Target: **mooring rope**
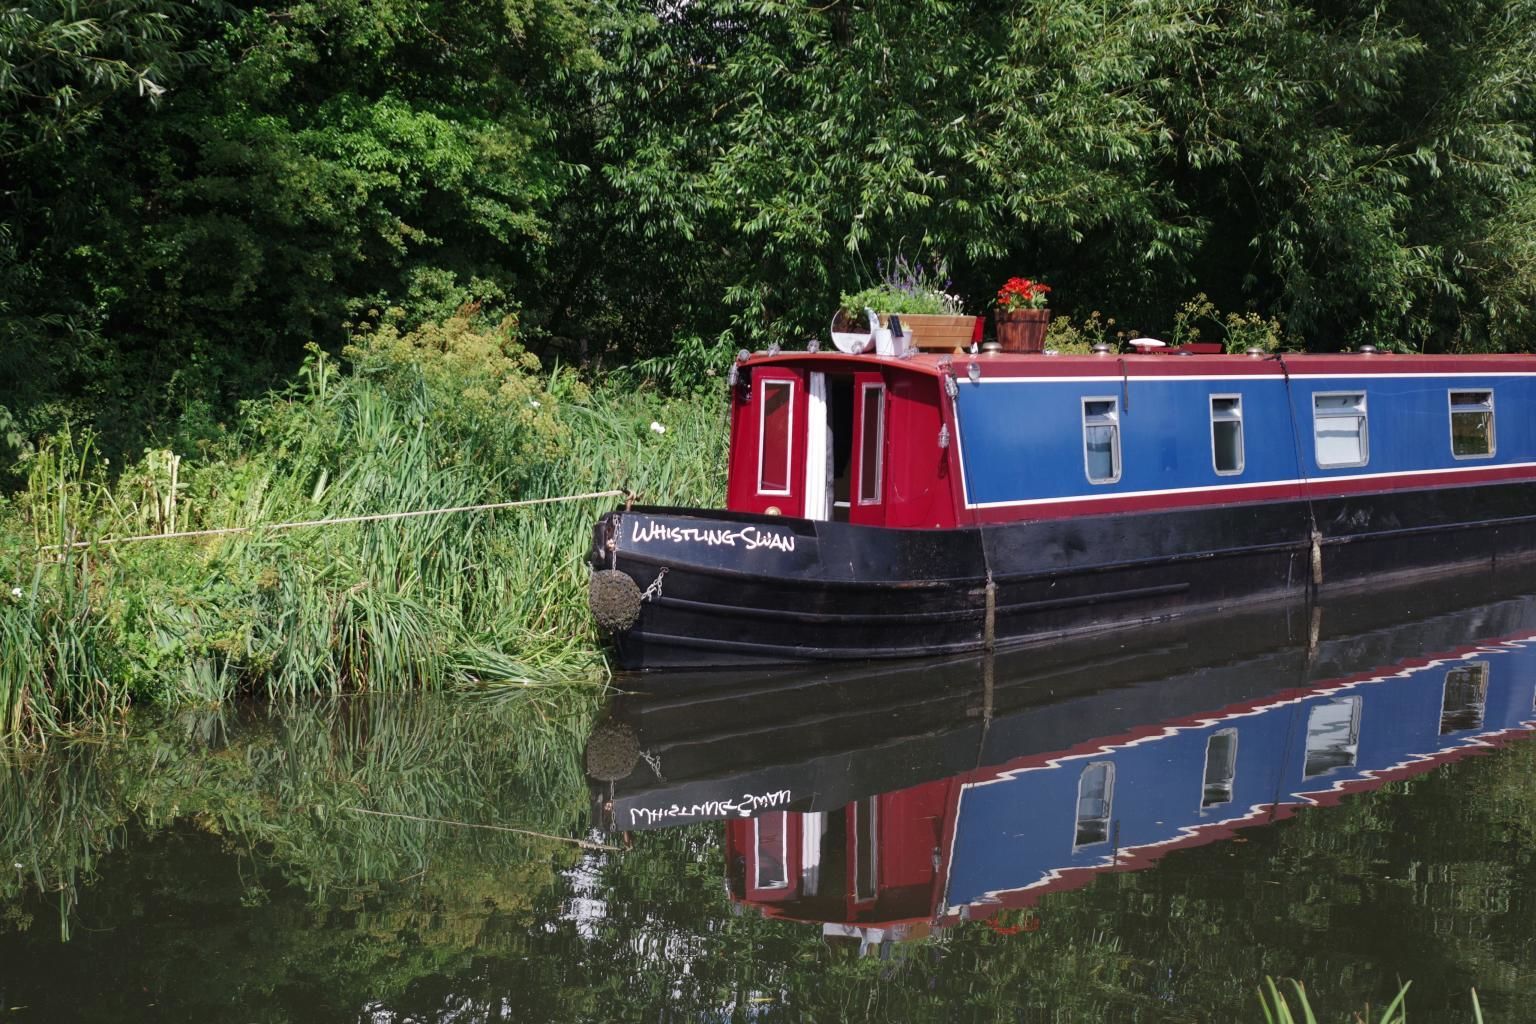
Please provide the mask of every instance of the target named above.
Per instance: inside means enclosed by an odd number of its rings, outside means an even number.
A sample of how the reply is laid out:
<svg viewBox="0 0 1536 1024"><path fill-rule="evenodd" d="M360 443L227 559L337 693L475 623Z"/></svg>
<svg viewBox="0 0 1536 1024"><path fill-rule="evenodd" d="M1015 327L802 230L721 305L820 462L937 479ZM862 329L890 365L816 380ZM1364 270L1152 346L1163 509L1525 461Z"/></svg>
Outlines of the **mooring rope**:
<svg viewBox="0 0 1536 1024"><path fill-rule="evenodd" d="M608 490L583 494L442 508L319 519L270 524L139 535L117 538L105 538L41 547L40 551L60 551L149 541L209 537L333 525L383 521L478 511L485 511L614 497L631 497L628 492L621 490Z"/></svg>
<svg viewBox="0 0 1536 1024"><path fill-rule="evenodd" d="M505 832L573 844L585 849L599 850L613 852L622 852L618 847L590 841L507 826L471 823L439 818L418 816L406 814L373 810L355 806L345 806L341 809L363 814L433 824L449 825L458 827Z"/></svg>

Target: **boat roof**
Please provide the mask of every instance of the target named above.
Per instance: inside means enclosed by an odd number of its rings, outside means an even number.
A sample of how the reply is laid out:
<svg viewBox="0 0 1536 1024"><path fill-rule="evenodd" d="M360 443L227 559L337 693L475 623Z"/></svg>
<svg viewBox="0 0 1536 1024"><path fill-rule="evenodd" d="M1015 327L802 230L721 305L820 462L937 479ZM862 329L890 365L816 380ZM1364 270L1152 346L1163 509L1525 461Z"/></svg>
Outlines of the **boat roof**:
<svg viewBox="0 0 1536 1024"><path fill-rule="evenodd" d="M809 365L851 371L887 368L927 376L968 373L970 363L976 363L985 377L1022 379L1087 376L1167 377L1172 376L1423 375L1536 374L1536 354L1468 354L1322 353L1194 354L1165 350L1156 354L1112 353L1082 355L921 352L905 357L806 351L752 354L738 363L744 367L803 367Z"/></svg>

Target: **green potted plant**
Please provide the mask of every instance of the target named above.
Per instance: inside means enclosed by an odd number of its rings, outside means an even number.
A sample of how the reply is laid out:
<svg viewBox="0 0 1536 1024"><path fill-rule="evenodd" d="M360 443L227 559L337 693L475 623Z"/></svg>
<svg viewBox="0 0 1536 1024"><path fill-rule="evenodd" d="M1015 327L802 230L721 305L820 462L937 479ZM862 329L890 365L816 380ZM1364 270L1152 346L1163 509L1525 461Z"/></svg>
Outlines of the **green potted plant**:
<svg viewBox="0 0 1536 1024"><path fill-rule="evenodd" d="M996 300L996 316L997 338L1004 352L1043 352L1045 334L1050 321L1050 311L1047 307L1047 297L1051 290L1050 286L1028 278L1012 277L1000 288Z"/></svg>
<svg viewBox="0 0 1536 1024"><path fill-rule="evenodd" d="M963 299L952 292L946 264L940 260L932 269L899 255L888 267L881 260L875 263L880 282L857 292L842 295L838 315L834 320L833 331L865 330L866 310L874 310L883 326L891 315L898 316L912 343L920 348L949 349L967 344L972 340L976 317L963 314Z"/></svg>

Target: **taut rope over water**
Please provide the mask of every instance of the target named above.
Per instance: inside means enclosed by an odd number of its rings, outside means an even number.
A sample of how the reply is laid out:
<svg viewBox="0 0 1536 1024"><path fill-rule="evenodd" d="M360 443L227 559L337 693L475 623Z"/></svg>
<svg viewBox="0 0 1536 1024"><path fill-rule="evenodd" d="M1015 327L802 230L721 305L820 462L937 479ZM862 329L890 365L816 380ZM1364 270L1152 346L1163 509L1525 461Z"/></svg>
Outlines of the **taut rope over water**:
<svg viewBox="0 0 1536 1024"><path fill-rule="evenodd" d="M445 819L374 810L353 806L345 806L340 809L362 814L433 824L504 832L577 845L583 849L622 852L618 847L590 841L507 826L471 823Z"/></svg>
<svg viewBox="0 0 1536 1024"><path fill-rule="evenodd" d="M198 538L333 525L373 522L478 511L487 511L621 496L631 500L635 497L630 492L615 489L574 495L433 509L363 515L250 526L242 526L108 538L41 547L40 551L61 551L158 540Z"/></svg>

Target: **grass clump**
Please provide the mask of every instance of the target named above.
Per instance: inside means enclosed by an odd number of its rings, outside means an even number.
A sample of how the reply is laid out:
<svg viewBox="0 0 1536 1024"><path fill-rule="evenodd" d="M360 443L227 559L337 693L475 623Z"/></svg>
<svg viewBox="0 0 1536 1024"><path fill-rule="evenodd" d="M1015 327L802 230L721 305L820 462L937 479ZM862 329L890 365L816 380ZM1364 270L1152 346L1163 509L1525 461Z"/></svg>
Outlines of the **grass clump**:
<svg viewBox="0 0 1536 1024"><path fill-rule="evenodd" d="M1318 1019L1310 1003L1305 986L1295 979L1288 979L1292 991L1289 999L1273 977L1266 977L1264 985L1258 990L1265 1024L1318 1024ZM1380 1024L1407 1024L1406 998L1411 982L1403 983L1394 997L1380 1013L1378 1017L1373 1018L1369 1008L1355 1013L1350 1019L1355 1024L1369 1024L1373 1020ZM1478 1024L1483 1024L1483 1015L1475 988L1470 994L1471 1006L1471 1020Z"/></svg>
<svg viewBox="0 0 1536 1024"><path fill-rule="evenodd" d="M488 326L468 315L405 332L390 317L354 341L346 368L316 350L290 388L246 405L233 429L195 454L154 450L116 475L84 436L61 434L28 458L26 486L0 509L0 732L36 736L119 713L131 703L212 702L243 693L276 696L504 683L527 689L600 683L607 671L585 610L583 554L593 519L616 499L278 531L260 529L277 523L496 503L623 488L648 502L700 504L720 501L724 439L718 401L670 402L647 392L594 390L568 369L546 372L518 345L512 325ZM214 538L111 544L112 538L236 526L256 529Z"/></svg>

